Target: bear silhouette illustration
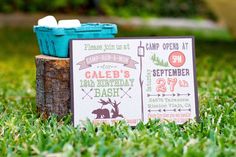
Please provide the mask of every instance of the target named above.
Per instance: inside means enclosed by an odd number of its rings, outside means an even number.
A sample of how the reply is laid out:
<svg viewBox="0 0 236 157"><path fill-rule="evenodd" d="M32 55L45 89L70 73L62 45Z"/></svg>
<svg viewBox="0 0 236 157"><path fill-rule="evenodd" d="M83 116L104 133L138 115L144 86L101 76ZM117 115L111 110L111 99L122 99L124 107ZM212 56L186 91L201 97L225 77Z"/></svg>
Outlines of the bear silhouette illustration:
<svg viewBox="0 0 236 157"><path fill-rule="evenodd" d="M99 109L101 108L94 110L93 109L92 114L96 114L97 118L96 116L96 119L101 119L110 118L110 114L108 109Z"/></svg>
<svg viewBox="0 0 236 157"><path fill-rule="evenodd" d="M119 118L124 118L124 117L121 113L120 115L119 109L119 105L122 103L120 102L115 101L117 100L112 101L109 97L108 100L99 99L101 100L97 102L101 104L102 104L101 108L93 111L92 113L97 114L97 116L96 120L97 119L98 119L109 116L107 114L109 114L110 113L108 109L105 109L108 111L104 111L102 110L103 106L108 105L111 107L112 107L111 112L111 118L116 118L121 117ZM105 112L101 114L100 112ZM107 115L105 117L104 114L105 114ZM110 114L109 117L110 119ZM96 113L100 113L98 114Z"/></svg>

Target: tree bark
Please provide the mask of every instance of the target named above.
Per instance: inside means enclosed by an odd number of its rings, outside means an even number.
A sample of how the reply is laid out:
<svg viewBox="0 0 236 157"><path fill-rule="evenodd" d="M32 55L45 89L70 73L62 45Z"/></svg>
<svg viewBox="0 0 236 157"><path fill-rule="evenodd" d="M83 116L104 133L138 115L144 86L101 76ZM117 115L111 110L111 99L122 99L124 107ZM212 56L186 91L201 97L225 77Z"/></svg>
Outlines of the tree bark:
<svg viewBox="0 0 236 157"><path fill-rule="evenodd" d="M35 57L36 63L36 103L38 112L44 116L46 118L52 114L56 114L60 117L64 116L69 113L70 109L70 59L68 58L60 58L43 55L39 55Z"/></svg>

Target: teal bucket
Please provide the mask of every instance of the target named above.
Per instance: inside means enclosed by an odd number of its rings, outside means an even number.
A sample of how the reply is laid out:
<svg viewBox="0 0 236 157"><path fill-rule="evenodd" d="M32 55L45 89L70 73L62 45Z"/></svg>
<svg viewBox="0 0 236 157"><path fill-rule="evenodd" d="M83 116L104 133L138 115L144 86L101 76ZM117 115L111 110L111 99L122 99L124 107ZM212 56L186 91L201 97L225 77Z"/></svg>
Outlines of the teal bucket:
<svg viewBox="0 0 236 157"><path fill-rule="evenodd" d="M36 34L40 51L41 54L47 55L64 58L69 57L69 42L71 39L75 39L104 38L114 38L117 33L117 27L115 24L111 24L105 23L107 24L97 23L88 23L84 24L80 24L82 25L80 27L68 28L60 28L50 27L38 26L34 26L33 29Z"/></svg>

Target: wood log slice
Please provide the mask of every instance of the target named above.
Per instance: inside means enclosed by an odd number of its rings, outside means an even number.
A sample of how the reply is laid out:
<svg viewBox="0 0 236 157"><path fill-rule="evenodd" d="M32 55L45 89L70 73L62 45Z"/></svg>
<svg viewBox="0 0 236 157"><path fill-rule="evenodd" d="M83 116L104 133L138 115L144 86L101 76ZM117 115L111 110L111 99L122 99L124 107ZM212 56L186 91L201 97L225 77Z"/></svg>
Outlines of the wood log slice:
<svg viewBox="0 0 236 157"><path fill-rule="evenodd" d="M43 114L44 117L48 117L52 114L56 114L60 117L67 115L70 111L70 59L68 58L60 58L43 55L39 55L35 57L36 63L36 101L37 109L39 113Z"/></svg>

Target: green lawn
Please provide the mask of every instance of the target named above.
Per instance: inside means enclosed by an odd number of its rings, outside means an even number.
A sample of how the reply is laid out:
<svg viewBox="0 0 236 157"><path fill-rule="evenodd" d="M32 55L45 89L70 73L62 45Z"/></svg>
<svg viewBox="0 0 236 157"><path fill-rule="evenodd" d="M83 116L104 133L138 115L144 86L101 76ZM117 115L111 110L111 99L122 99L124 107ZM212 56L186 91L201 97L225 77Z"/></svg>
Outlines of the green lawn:
<svg viewBox="0 0 236 157"><path fill-rule="evenodd" d="M126 29L122 29L119 36L138 36L161 35L194 35L197 37L196 44L197 66L197 78L199 87L200 113L200 123L193 122L183 125L175 125L174 123L162 124L157 121L152 121L145 125L139 124L134 130L124 123L120 123L114 126L101 125L96 129L92 124L88 123L86 127L86 131L75 128L70 124L71 117L69 116L57 121L55 115L44 121L36 111L35 100L35 72L34 57L38 52L36 40L31 28L1 28L0 31L0 150L1 156L43 156L55 153L58 155L73 156L77 155L88 156L166 156L175 157L182 156L197 157L206 156L210 157L219 156L236 156L236 48L236 44L225 31L220 32L202 31L189 31L165 29L154 30L134 29L130 32Z"/></svg>

